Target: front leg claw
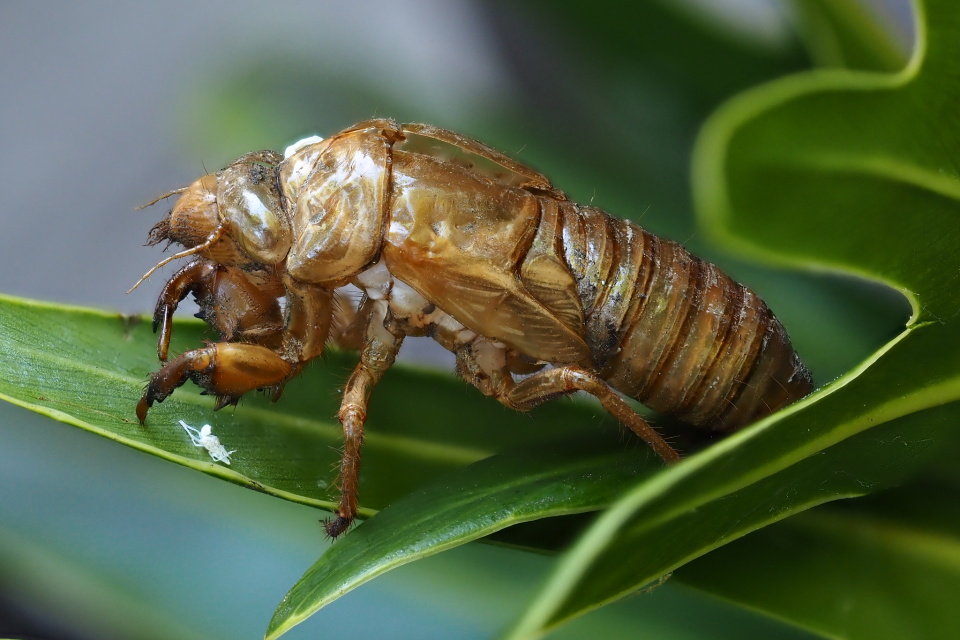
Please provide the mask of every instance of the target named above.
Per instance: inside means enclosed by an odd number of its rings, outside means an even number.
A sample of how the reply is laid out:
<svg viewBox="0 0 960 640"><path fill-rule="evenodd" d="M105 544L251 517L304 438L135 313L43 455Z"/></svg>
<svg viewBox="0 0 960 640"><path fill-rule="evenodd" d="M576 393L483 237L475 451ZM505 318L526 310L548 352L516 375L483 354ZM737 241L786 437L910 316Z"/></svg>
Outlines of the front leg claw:
<svg viewBox="0 0 960 640"><path fill-rule="evenodd" d="M165 285L158 299L154 312L152 325L154 334L160 329L158 341L158 356L162 363L167 361L168 351L171 336L173 316L180 302L191 292L198 296L209 296L209 291L214 287L218 264L202 258L193 261L177 272Z"/></svg>
<svg viewBox="0 0 960 640"><path fill-rule="evenodd" d="M160 370L153 374L136 409L138 419L143 425L149 409L155 402L162 402L178 387L190 379L203 389L217 396L217 408L236 403L246 391L283 384L296 368L269 349L258 345L235 343L216 343L203 348L186 352L164 365Z"/></svg>
<svg viewBox="0 0 960 640"><path fill-rule="evenodd" d="M136 412L140 423L144 424L147 413L154 402L162 402L178 387L185 383L188 378L193 378L203 389L210 389L208 383L212 378L209 374L215 367L217 356L217 345L211 345L204 348L186 352L166 364L158 371L152 375L145 391L137 406Z"/></svg>

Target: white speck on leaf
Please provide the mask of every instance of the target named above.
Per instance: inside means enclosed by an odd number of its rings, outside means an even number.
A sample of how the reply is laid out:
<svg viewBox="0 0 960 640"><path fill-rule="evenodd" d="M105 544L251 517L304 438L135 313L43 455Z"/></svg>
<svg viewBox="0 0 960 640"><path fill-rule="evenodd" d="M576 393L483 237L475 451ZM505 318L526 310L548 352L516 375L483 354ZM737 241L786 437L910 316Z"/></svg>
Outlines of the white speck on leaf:
<svg viewBox="0 0 960 640"><path fill-rule="evenodd" d="M237 450L227 451L223 444L219 441L218 437L212 434L212 427L208 424L202 426L199 430L180 420L179 423L189 435L194 446L205 448L214 462L222 462L227 465L231 465L229 456L236 452Z"/></svg>

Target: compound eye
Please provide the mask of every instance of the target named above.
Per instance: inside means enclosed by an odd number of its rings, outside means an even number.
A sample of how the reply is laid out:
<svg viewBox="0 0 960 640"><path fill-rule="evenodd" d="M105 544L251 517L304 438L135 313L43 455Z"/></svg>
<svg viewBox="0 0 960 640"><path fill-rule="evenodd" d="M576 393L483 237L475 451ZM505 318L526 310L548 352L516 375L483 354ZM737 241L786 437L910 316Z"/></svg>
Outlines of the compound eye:
<svg viewBox="0 0 960 640"><path fill-rule="evenodd" d="M277 164L280 160L279 155L272 152L260 152L242 157L220 173L217 198L220 218L227 224L227 232L246 254L258 262L266 264L274 264L283 260L290 249L292 238L292 233L286 213L283 208L277 180Z"/></svg>

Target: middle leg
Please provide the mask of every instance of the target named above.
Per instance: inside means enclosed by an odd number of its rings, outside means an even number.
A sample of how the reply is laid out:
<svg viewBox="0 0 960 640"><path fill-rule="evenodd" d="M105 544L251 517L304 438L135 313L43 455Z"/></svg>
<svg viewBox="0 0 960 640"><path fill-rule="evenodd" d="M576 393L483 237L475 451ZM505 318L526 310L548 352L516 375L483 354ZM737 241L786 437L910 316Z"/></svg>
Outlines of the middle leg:
<svg viewBox="0 0 960 640"><path fill-rule="evenodd" d="M323 523L327 533L333 539L347 530L357 515L359 470L363 432L369 400L374 387L394 362L404 336L391 320L386 301L375 301L370 310L359 362L347 382L338 416L344 432L344 449L341 462L340 479L341 496L335 517Z"/></svg>

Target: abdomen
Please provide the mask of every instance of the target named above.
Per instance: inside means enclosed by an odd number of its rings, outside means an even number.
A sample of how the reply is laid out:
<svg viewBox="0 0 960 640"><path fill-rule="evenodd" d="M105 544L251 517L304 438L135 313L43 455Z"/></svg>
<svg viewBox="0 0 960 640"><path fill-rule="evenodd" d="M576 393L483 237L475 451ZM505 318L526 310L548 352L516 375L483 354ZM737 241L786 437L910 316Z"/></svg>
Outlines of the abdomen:
<svg viewBox="0 0 960 640"><path fill-rule="evenodd" d="M754 421L807 395L813 389L810 375L794 351L782 325L755 293L728 277L714 265L696 258L675 242L658 238L633 224L611 217L599 210L566 202L561 203L565 257L577 284L583 310L586 341L591 350L595 368L614 388L661 412L672 414L685 422L726 430Z"/></svg>

